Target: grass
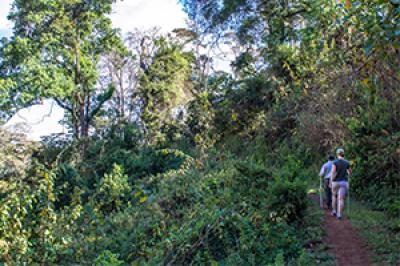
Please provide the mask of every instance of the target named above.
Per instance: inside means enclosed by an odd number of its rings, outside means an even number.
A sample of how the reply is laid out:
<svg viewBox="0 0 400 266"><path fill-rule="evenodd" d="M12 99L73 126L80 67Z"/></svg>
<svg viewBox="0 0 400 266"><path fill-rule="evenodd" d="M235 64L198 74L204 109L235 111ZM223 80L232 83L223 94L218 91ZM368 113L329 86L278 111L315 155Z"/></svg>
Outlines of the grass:
<svg viewBox="0 0 400 266"><path fill-rule="evenodd" d="M390 219L382 212L373 210L358 202L352 202L351 206L351 210L348 216L353 226L359 233L368 246L372 248L375 256L373 258L374 262L379 265L400 265L400 231L395 224L397 220Z"/></svg>

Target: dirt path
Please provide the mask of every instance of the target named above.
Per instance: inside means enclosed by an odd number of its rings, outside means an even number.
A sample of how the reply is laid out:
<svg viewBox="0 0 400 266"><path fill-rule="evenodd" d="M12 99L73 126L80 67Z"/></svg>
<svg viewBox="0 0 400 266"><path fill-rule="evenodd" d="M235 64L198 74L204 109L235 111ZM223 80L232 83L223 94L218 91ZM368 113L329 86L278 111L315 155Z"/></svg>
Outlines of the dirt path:
<svg viewBox="0 0 400 266"><path fill-rule="evenodd" d="M337 258L337 265L342 266L367 266L374 265L371 260L372 255L355 230L348 219L346 218L339 220L331 216L329 211L325 209L325 217L323 227L326 233L325 238L324 236L323 241L328 247L328 252ZM319 202L318 196L315 196L317 201Z"/></svg>

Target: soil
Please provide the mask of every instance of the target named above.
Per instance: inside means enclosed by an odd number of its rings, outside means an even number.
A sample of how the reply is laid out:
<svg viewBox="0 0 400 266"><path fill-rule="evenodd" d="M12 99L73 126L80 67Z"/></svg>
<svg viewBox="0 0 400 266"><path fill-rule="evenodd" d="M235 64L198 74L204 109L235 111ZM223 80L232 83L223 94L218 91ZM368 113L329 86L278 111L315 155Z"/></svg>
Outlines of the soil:
<svg viewBox="0 0 400 266"><path fill-rule="evenodd" d="M365 266L374 265L371 260L372 254L366 245L352 226L349 220L345 217L339 220L331 215L329 210L325 209L325 217L323 227L326 233L325 238L324 236L323 241L328 247L328 253L336 257L336 262L338 266ZM318 196L316 200L319 202Z"/></svg>

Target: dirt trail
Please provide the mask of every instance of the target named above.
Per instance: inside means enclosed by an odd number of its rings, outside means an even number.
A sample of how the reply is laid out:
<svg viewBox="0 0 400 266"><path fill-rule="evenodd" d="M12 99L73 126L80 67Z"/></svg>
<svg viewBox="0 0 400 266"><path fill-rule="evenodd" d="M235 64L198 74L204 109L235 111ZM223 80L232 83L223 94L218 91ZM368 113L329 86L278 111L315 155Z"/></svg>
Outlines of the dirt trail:
<svg viewBox="0 0 400 266"><path fill-rule="evenodd" d="M324 236L323 241L328 247L328 253L329 253L336 257L338 266L367 266L374 265L371 259L372 255L355 230L348 219L346 218L339 220L331 216L329 211L325 209L325 217L323 227L326 233L325 238ZM319 202L318 196L315 196L317 201Z"/></svg>

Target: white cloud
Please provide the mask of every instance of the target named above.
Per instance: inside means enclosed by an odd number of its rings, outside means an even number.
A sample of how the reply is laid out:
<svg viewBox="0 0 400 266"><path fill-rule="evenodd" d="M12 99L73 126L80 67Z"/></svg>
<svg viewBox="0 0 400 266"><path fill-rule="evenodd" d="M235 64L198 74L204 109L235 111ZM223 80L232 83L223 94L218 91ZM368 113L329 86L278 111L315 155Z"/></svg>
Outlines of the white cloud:
<svg viewBox="0 0 400 266"><path fill-rule="evenodd" d="M114 27L121 28L124 33L135 28L150 28L156 26L161 27L163 31L172 31L174 28L185 27L187 17L178 3L177 0L126 0L124 1L119 1L114 4L113 14L111 16ZM12 26L11 22L7 20L7 15L9 14L13 0L1 0L0 9L0 30L4 31L9 30Z"/></svg>
<svg viewBox="0 0 400 266"><path fill-rule="evenodd" d="M12 23L11 22L7 20L7 15L9 14L11 7L12 0L1 0L2 2L0 6L0 38L8 36L11 34Z"/></svg>
<svg viewBox="0 0 400 266"><path fill-rule="evenodd" d="M11 22L7 20L7 17L10 11L12 2L14 1L10 0L1 0L0 9L0 30L5 31L5 30L9 30L12 26Z"/></svg>
<svg viewBox="0 0 400 266"><path fill-rule="evenodd" d="M64 110L59 107L54 101L50 100L45 100L43 104L39 105L34 105L28 108L23 109L20 111L9 120L5 126L5 128L13 129L12 127L19 124L23 124L25 128L29 129L27 133L29 138L33 140L40 140L40 137L43 136L49 135L53 133L59 133L66 132L66 130L63 126L59 124L59 121L63 119L64 115Z"/></svg>
<svg viewBox="0 0 400 266"><path fill-rule="evenodd" d="M114 26L121 29L124 33L130 31L136 28L140 28L147 29L155 26L159 27L164 31L170 31L176 28L181 28L186 26L186 21L187 17L182 8L177 2L177 0L126 0L122 2L118 1L114 6L114 11L111 16Z"/></svg>

